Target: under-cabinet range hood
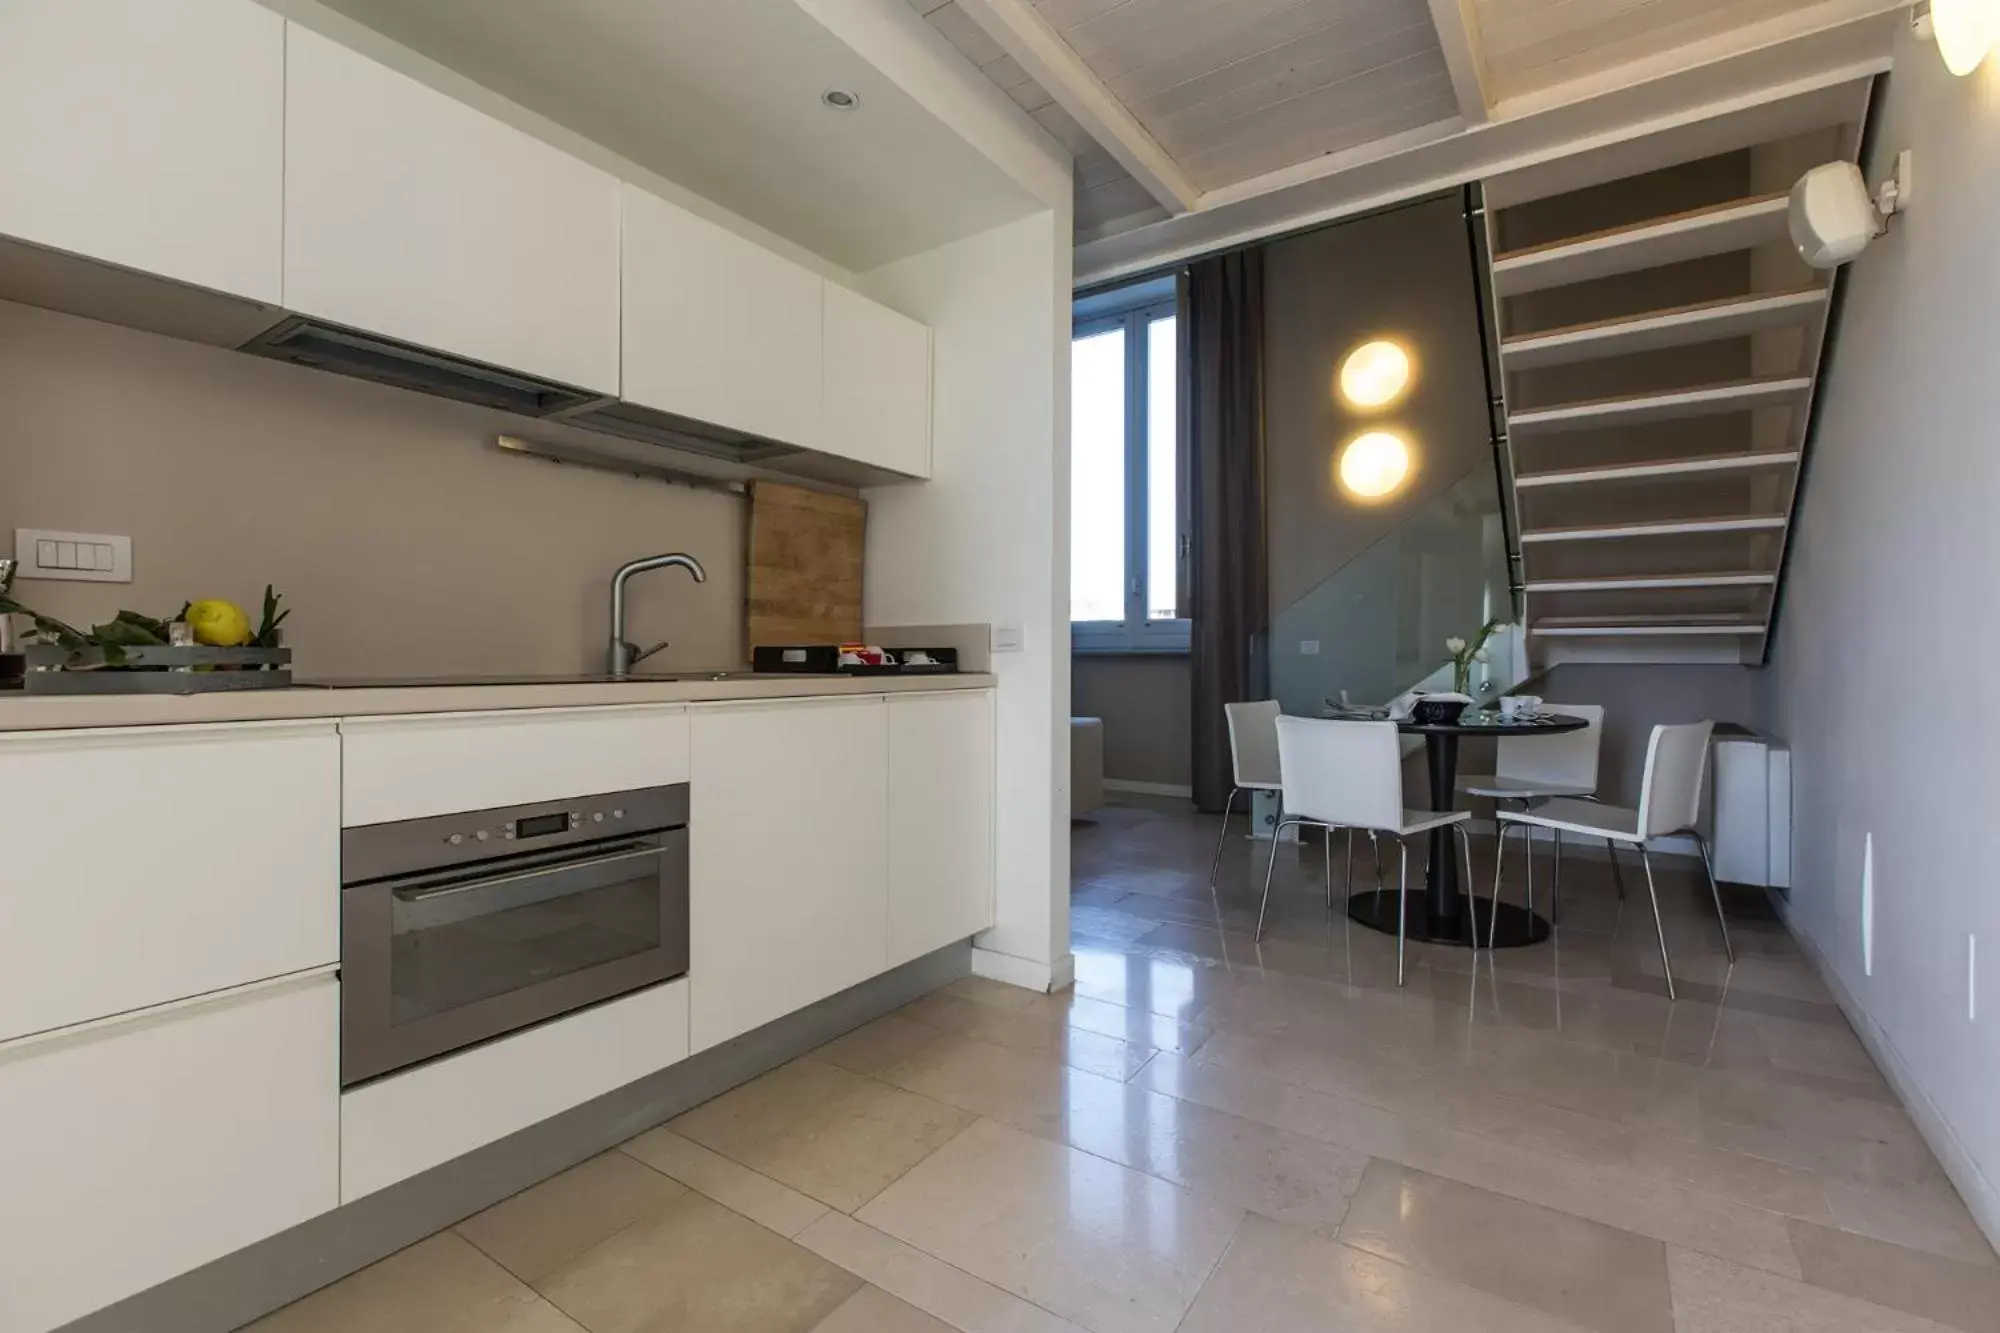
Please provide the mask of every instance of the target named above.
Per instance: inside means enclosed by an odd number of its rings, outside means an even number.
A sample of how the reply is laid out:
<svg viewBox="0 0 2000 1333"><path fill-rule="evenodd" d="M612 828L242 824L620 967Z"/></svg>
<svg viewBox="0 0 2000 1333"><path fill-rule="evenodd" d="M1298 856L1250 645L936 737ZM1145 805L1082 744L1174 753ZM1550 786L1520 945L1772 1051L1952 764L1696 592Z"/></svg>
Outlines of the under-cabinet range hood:
<svg viewBox="0 0 2000 1333"><path fill-rule="evenodd" d="M443 354L304 317L288 318L242 346L243 351L316 369L532 417L547 417L602 400L602 395Z"/></svg>
<svg viewBox="0 0 2000 1333"><path fill-rule="evenodd" d="M243 352L534 418L549 419L629 440L743 464L766 464L803 453L798 447L612 398L561 383L533 377L313 319L295 315L242 345Z"/></svg>

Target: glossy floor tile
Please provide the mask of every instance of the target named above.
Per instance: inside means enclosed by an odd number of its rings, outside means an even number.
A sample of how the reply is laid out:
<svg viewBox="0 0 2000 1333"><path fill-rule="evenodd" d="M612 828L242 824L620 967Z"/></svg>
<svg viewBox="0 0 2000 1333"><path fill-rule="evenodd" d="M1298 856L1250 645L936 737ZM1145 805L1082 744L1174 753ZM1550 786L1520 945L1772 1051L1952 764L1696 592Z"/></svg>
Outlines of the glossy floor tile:
<svg viewBox="0 0 2000 1333"><path fill-rule="evenodd" d="M1050 996L967 977L290 1307L256 1327L281 1333L708 1333L1421 1333L1464 1329L1495 1333L2000 1333L2000 1262L1804 956L1758 898L1728 896L1738 964L1723 958L1705 884L1685 863L1659 862L1662 905L1681 998L1666 999L1649 906L1619 897L1603 857L1566 857L1560 922L1545 944L1496 954L1414 945L1406 987L1395 985L1394 942L1327 910L1320 844L1280 849L1268 934L1253 938L1267 849L1232 836L1211 892L1215 821L1145 801L1113 805L1073 829L1075 987ZM1503 892L1520 897L1520 860L1510 857ZM1364 842L1356 879L1373 880Z"/></svg>
<svg viewBox="0 0 2000 1333"><path fill-rule="evenodd" d="M1001 1288L1100 1333L1172 1333L1242 1220L1242 1212L1140 1171L988 1121L981 1120L861 1209L855 1218Z"/></svg>
<svg viewBox="0 0 2000 1333"><path fill-rule="evenodd" d="M971 1117L951 1107L831 1065L807 1059L785 1065L671 1121L672 1131L842 1211L853 1211L970 1123Z"/></svg>
<svg viewBox="0 0 2000 1333"><path fill-rule="evenodd" d="M666 1330L715 1328L750 1333L807 1333L860 1289L862 1279L699 1194L689 1192L652 1216L625 1228L550 1274L536 1286L550 1302L592 1333L662 1333Z"/></svg>
<svg viewBox="0 0 2000 1333"><path fill-rule="evenodd" d="M1442 1333L1447 1330L1483 1333L1577 1333L1574 1324L1276 1222L1252 1216L1246 1220L1219 1267L1206 1284L1177 1333Z"/></svg>
<svg viewBox="0 0 2000 1333"><path fill-rule="evenodd" d="M453 1231L443 1231L250 1325L254 1333L578 1333L576 1324Z"/></svg>

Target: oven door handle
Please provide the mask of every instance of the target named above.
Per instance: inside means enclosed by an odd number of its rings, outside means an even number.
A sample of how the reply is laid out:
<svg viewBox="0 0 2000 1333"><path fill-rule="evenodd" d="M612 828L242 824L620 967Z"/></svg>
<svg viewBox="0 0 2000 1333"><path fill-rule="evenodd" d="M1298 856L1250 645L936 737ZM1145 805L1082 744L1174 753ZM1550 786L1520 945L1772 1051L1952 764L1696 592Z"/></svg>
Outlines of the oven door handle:
<svg viewBox="0 0 2000 1333"><path fill-rule="evenodd" d="M549 875L659 857L668 850L663 846L653 846L603 855L582 860L557 862L514 873L430 887L391 890L398 900L408 903L418 903L540 878Z"/></svg>

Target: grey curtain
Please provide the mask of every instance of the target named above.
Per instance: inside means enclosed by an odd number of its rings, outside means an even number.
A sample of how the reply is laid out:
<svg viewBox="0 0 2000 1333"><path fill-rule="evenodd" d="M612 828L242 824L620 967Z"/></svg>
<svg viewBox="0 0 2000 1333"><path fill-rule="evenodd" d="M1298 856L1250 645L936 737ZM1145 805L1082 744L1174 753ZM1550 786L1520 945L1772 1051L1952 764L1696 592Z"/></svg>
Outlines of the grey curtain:
<svg viewBox="0 0 2000 1333"><path fill-rule="evenodd" d="M1191 621L1193 792L1197 809L1220 811L1233 785L1224 704L1263 697L1266 692L1264 646L1268 626L1263 387L1264 264L1261 250L1249 250L1196 262L1182 276L1180 322L1183 415L1180 424L1190 544L1186 609Z"/></svg>

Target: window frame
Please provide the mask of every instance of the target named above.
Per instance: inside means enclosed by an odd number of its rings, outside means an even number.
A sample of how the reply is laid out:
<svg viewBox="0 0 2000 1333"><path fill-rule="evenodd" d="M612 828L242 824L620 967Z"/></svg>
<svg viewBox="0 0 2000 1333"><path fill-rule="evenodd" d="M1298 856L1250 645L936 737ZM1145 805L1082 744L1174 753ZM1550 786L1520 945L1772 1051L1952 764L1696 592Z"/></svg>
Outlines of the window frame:
<svg viewBox="0 0 2000 1333"><path fill-rule="evenodd" d="M1150 326L1156 319L1180 317L1177 300L1170 294L1162 297L1154 284L1144 284L1128 305L1107 310L1099 300L1088 316L1073 319L1071 341L1121 328L1125 333L1125 617L1115 621L1070 621L1072 651L1081 654L1185 654L1190 651L1191 627L1188 618L1150 619L1146 607L1150 585L1149 471L1154 425L1149 414ZM1177 503L1175 588L1185 587L1189 547L1185 524L1185 504ZM1183 409L1177 384L1176 421L1167 424L1167 437L1178 459L1178 413ZM1073 507L1066 539L1073 542L1076 517ZM1183 489L1188 479L1178 478Z"/></svg>

